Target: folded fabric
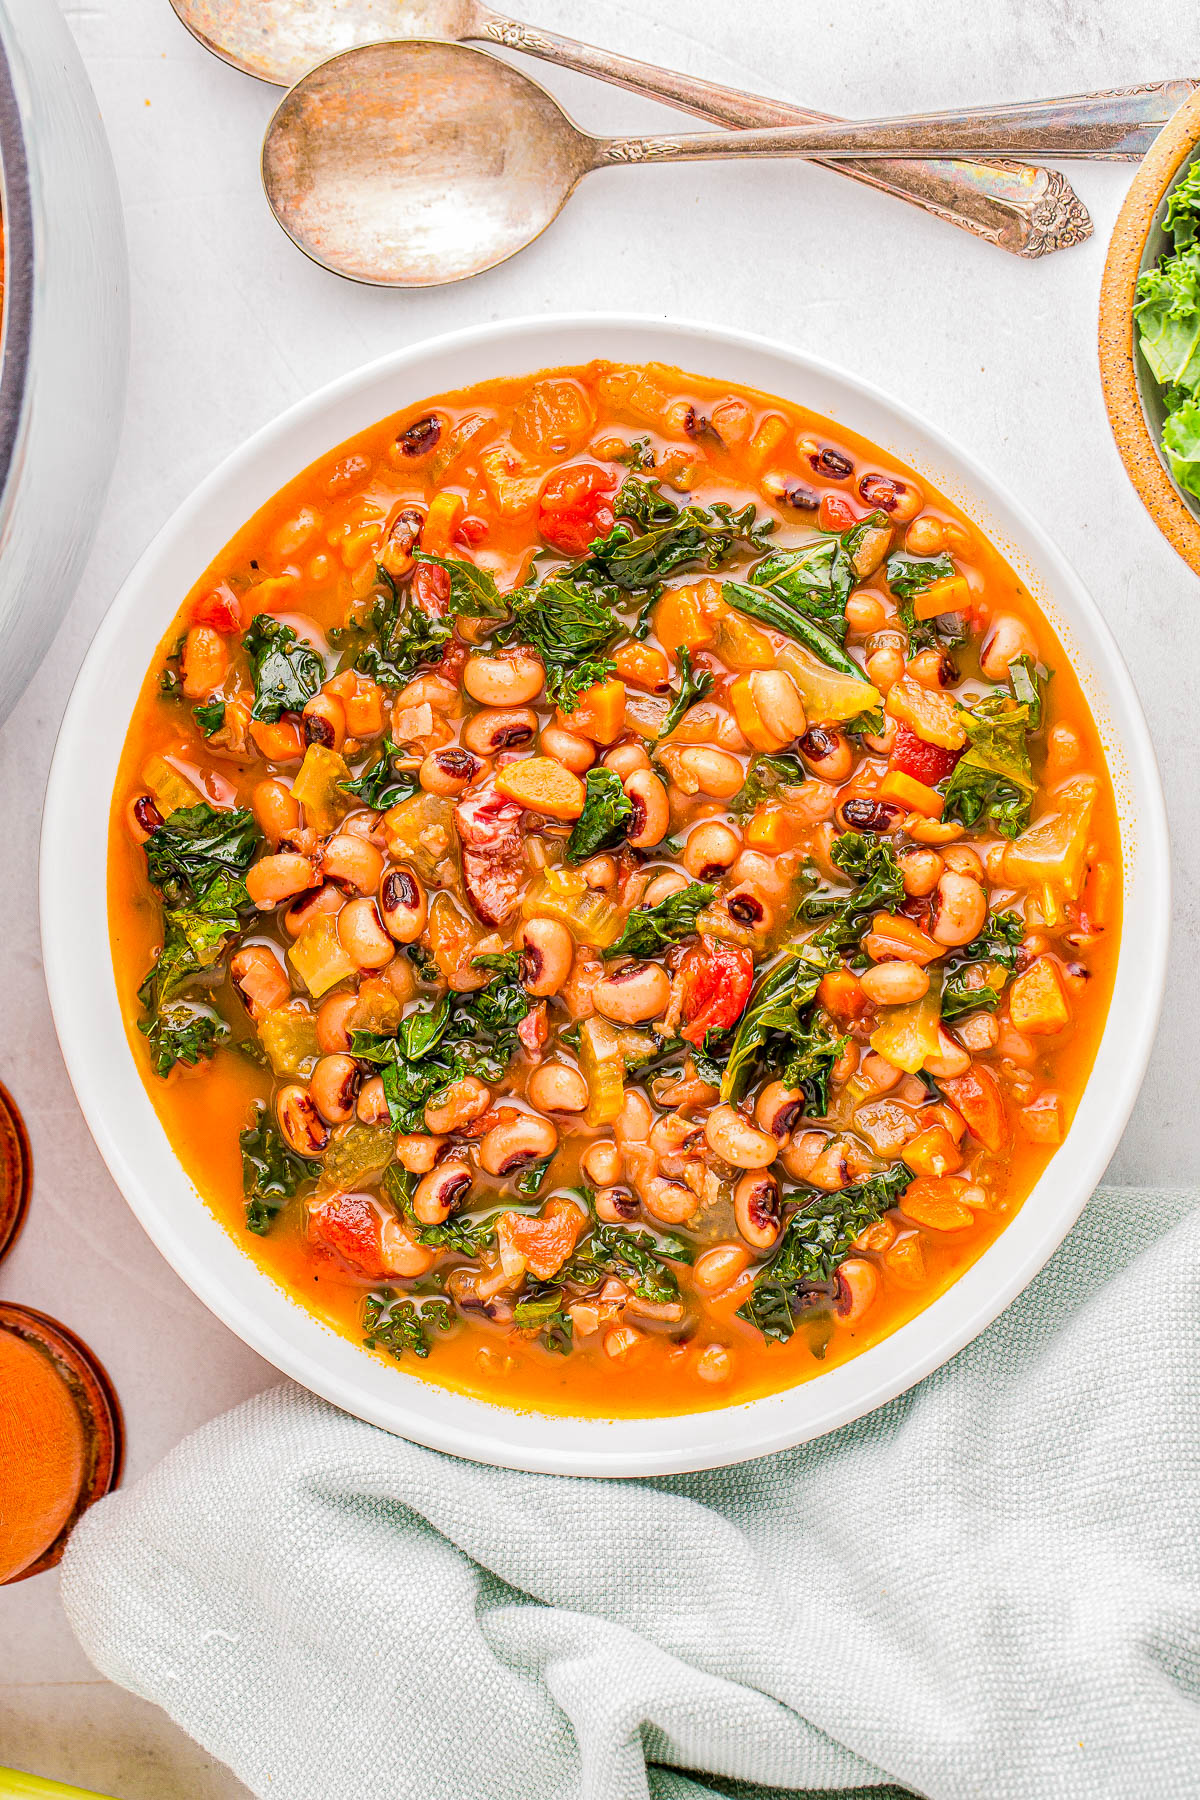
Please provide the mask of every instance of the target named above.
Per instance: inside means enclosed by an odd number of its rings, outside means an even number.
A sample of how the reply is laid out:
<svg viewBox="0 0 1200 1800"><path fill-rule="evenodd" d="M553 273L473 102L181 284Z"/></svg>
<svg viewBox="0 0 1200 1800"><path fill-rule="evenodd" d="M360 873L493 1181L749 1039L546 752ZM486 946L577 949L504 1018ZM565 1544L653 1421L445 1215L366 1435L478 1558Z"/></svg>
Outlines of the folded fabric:
<svg viewBox="0 0 1200 1800"><path fill-rule="evenodd" d="M76 1529L63 1566L63 1600L85 1649L103 1673L157 1703L258 1795L303 1800L663 1800L909 1790L943 1800L1185 1800L1200 1790L1200 1211L1195 1194L1102 1189L1041 1277L984 1335L916 1389L861 1422L788 1453L721 1471L630 1483L527 1475L462 1462L391 1437L288 1385L265 1394L197 1431L144 1480L98 1504Z"/></svg>

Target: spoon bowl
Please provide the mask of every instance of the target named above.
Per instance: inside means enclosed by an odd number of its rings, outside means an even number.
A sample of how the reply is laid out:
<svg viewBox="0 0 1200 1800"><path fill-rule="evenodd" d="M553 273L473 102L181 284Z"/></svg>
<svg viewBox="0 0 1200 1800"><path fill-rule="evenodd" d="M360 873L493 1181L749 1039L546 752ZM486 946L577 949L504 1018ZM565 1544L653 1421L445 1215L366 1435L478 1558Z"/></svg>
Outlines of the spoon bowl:
<svg viewBox="0 0 1200 1800"><path fill-rule="evenodd" d="M396 39L458 40L477 35L487 24L477 0L340 0L332 6L322 0L271 0L269 7L242 0L170 0L176 15L194 37L206 48L231 65L266 82L289 88L319 63L357 45Z"/></svg>
<svg viewBox="0 0 1200 1800"><path fill-rule="evenodd" d="M589 144L546 91L506 62L442 41L371 44L331 57L285 96L268 129L262 163L265 192L277 219L299 248L323 267L366 284L420 287L462 280L496 266L538 237L555 218L583 173L594 164Z"/></svg>

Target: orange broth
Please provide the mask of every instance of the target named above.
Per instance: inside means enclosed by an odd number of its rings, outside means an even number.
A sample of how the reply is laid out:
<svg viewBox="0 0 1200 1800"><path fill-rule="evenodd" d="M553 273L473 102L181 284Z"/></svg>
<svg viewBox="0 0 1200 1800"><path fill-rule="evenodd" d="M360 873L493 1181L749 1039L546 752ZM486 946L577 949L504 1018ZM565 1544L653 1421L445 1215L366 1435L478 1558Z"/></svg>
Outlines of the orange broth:
<svg viewBox="0 0 1200 1800"><path fill-rule="evenodd" d="M300 761L270 762L250 738L243 750L214 748L192 716L193 699L160 692L162 667L214 591L236 595L243 628L257 614L309 619L325 634L358 618L380 591L377 569L402 508L427 509L439 492L461 497L449 556L487 564L502 593L521 581L545 518L545 487L563 467L603 470L610 482L587 503L601 507L625 474L612 455L643 438L656 463L645 471L677 505L751 501L779 522L777 548L863 520L880 493L926 524L887 516L891 556L915 541L950 559L969 590L970 643L936 652L957 664L949 690L970 699L986 689L977 655L1000 619L1021 621L1053 675L1045 691L1045 719L1030 743L1038 786L1033 821L1053 808L1046 795L1086 773L1094 779L1084 858L1059 894L1001 878L986 883L992 908L1025 907L1025 967L1037 962L1069 1019L1059 1031L1014 1032L1009 1013L1020 972L1008 974L995 1016L1001 1042L970 1053L1003 1095L1005 1144L990 1150L948 1109L961 1161L946 1177L921 1169L940 1229L891 1207L849 1250L870 1268L871 1302L856 1316L835 1270L828 1292L797 1311L791 1340L773 1343L737 1314L764 1259L757 1249L722 1292L697 1297L685 1265L671 1263L686 1303L683 1321L636 1317L618 1295L598 1329L575 1333L569 1354L557 1353L536 1333L459 1310L452 1331L434 1333L427 1361L404 1355L403 1369L447 1387L508 1405L585 1416L651 1416L724 1406L806 1381L887 1337L941 1293L989 1247L1030 1191L1066 1130L1096 1053L1111 993L1119 935L1120 846L1112 790L1095 725L1059 642L1015 573L964 513L888 454L796 404L658 366L636 370L603 363L488 383L411 406L331 451L282 490L232 539L184 600L147 675L122 755L110 822L109 908L114 967L133 1052L166 1133L199 1193L242 1247L299 1304L351 1339L363 1339L363 1295L381 1282L315 1237L304 1193L284 1205L267 1236L246 1231L239 1137L259 1101L270 1107L280 1081L226 1043L209 1060L156 1075L139 1023L138 987L163 939L161 908L128 815L157 756L216 807L247 806L265 776L294 779ZM860 665L898 640L897 603L879 567L853 586L883 609L875 630L849 633L845 646ZM582 1128L556 1114L559 1147L535 1206L579 1180L579 1152L613 1127ZM689 1221L700 1253L714 1243L739 1245L728 1196L739 1169L718 1168L722 1190ZM826 880L829 836L803 812L761 827L783 832L772 858L814 856ZM850 1173L898 1160L878 1152L834 1106L835 1129L809 1108L785 1142L814 1127L851 1144ZM698 822L730 819L722 800L671 784L671 838L683 841ZM211 997L239 1040L256 1035L222 960L212 970ZM847 789L873 796L890 767L889 753L858 746ZM869 1005L844 1024L860 1074L882 1011ZM622 883L679 864L679 855L617 851ZM796 934L792 902L752 946L759 967ZM692 648L717 678L713 694L724 703L742 670L723 662L711 639ZM520 1050L492 1102L519 1101L538 1059ZM231 663L218 691L228 702L249 691L233 628L225 631ZM250 920L245 938L290 946L281 908ZM437 446L411 458L398 448L406 431L426 417L439 421ZM719 608L710 572L691 567L666 578ZM644 743L643 691L626 681L627 741ZM1006 841L984 825L953 841L1003 859ZM896 814L893 842L919 847L922 813ZM464 419L482 420L448 467L433 469ZM756 820L790 805L785 792L736 823L744 841ZM650 634L646 642L665 651L673 687L679 682L680 644ZM478 1158L476 1139L455 1134L450 1153ZM346 761L370 761L377 744L362 738ZM787 638L758 622L775 660ZM572 1023L557 999L550 1003L554 1031ZM537 702L540 731L556 716L543 695ZM907 1074L893 1091L919 1111ZM744 581L749 558L715 576ZM642 1208L635 1228L666 1229ZM501 1180L492 1204L514 1194ZM709 1173L721 1162L701 1146Z"/></svg>

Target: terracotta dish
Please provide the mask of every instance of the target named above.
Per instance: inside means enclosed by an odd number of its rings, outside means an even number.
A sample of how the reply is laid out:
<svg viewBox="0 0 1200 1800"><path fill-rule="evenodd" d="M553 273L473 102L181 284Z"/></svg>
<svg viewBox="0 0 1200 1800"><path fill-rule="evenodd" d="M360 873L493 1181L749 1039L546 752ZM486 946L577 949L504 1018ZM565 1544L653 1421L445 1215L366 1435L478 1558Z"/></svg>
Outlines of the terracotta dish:
<svg viewBox="0 0 1200 1800"><path fill-rule="evenodd" d="M1143 161L1120 211L1108 253L1101 288L1099 323L1099 359L1105 402L1118 449L1132 482L1157 526L1193 570L1200 574L1200 501L1184 494L1170 474L1160 448L1164 408L1161 392L1135 343L1133 311L1138 279L1170 245L1160 225L1168 194L1200 152L1200 95L1193 95L1168 122Z"/></svg>

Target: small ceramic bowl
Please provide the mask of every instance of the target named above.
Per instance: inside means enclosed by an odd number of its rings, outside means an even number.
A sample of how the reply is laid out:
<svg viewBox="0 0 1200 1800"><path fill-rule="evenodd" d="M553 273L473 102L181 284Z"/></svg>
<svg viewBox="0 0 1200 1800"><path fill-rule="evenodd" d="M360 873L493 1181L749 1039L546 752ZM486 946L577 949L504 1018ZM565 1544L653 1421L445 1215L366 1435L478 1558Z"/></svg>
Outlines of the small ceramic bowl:
<svg viewBox="0 0 1200 1800"><path fill-rule="evenodd" d="M1161 532L1196 573L1200 573L1200 499L1184 492L1175 482L1160 446L1165 410L1160 389L1137 345L1133 314L1138 279L1172 245L1161 226L1171 190L1200 155L1200 91L1176 111L1144 158L1119 214L1109 248L1102 281L1099 322L1099 358L1105 402L1117 447L1133 484Z"/></svg>
<svg viewBox="0 0 1200 1800"><path fill-rule="evenodd" d="M1094 602L1048 536L967 453L863 381L791 349L741 332L673 321L598 316L538 317L469 329L392 354L307 398L240 448L180 508L131 574L97 634L73 692L57 745L45 804L41 872L42 936L49 995L68 1070L94 1138L134 1212L179 1274L219 1317L278 1368L346 1410L411 1439L460 1456L529 1470L608 1476L654 1475L732 1463L819 1436L893 1398L960 1350L1024 1288L1063 1239L1104 1171L1136 1096L1153 1040L1165 975L1171 893L1165 811L1147 725L1118 649ZM306 1311L249 1258L198 1195L164 1133L127 1043L114 976L105 903L109 809L123 739L146 669L181 599L235 531L296 472L367 426L429 395L496 377L595 359L665 363L802 402L907 462L965 510L1010 560L1059 637L1097 721L1116 796L1123 858L1123 945L1106 1029L1069 1133L1024 1205L978 1262L913 1320L852 1360L785 1392L712 1412L656 1418L571 1418L510 1409L455 1393L375 1358Z"/></svg>

